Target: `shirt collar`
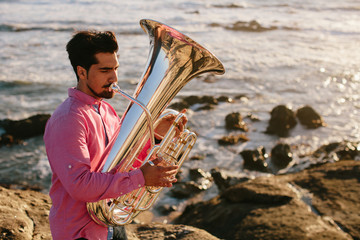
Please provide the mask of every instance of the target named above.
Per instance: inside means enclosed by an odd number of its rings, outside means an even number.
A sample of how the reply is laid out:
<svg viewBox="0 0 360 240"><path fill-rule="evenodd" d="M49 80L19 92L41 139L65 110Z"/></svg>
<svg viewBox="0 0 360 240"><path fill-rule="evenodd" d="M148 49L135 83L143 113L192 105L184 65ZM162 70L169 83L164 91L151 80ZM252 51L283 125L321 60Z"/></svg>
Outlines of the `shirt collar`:
<svg viewBox="0 0 360 240"><path fill-rule="evenodd" d="M91 105L97 105L101 103L102 99L100 100L97 99L79 90L78 90L74 87L75 88L70 88L68 89L68 93L69 97L72 97L86 104Z"/></svg>

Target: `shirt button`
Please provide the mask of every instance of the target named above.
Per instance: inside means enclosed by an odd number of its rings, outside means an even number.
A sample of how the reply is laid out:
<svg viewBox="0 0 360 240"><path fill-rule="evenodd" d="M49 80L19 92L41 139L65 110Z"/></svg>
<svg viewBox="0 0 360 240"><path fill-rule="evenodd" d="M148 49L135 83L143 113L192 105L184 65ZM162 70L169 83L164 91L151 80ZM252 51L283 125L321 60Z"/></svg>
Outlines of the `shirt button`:
<svg viewBox="0 0 360 240"><path fill-rule="evenodd" d="M73 167L70 165L67 167L70 169Z"/></svg>
<svg viewBox="0 0 360 240"><path fill-rule="evenodd" d="M139 184L138 187L141 187L141 184Z"/></svg>

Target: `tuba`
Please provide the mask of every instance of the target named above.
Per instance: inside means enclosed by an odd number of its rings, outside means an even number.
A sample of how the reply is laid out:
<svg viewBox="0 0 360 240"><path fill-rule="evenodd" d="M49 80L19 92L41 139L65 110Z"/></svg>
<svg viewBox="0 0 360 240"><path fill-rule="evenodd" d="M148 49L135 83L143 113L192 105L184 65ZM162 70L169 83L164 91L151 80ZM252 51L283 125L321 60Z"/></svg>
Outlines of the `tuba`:
<svg viewBox="0 0 360 240"><path fill-rule="evenodd" d="M176 165L180 168L196 141L196 134L186 129L179 134L175 134L177 125L182 118L184 114L166 108L169 103L184 86L193 78L203 73L210 72L222 75L225 71L223 65L213 54L191 39L178 31L164 24L151 20L144 19L139 22L143 30L149 35L150 43L150 51L145 70L133 96L126 94L115 84L111 87L114 91L127 98L130 102L121 120L121 126L117 131L114 138L110 140L103 156L102 165L97 168L103 172L108 172L114 169L119 172L128 172L134 169L134 162L151 163L151 156L161 156L163 160L160 164L167 165ZM113 199L106 199L96 202L87 202L87 209L93 220L100 225L109 226L123 225L129 223L141 212L149 209L161 192L162 187L151 187L145 186ZM154 130L161 119L169 114L177 115L175 120L159 145L154 143ZM151 146L144 161L137 158L140 153L149 142Z"/></svg>

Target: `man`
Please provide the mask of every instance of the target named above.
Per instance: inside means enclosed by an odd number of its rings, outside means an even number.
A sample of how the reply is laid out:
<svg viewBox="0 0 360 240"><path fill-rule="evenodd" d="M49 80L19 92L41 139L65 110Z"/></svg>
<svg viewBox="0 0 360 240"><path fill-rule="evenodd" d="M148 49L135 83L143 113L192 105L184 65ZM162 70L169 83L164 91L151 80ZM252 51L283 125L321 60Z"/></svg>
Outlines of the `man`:
<svg viewBox="0 0 360 240"><path fill-rule="evenodd" d="M110 88L111 83L117 83L117 70L119 66L117 58L118 44L113 32L93 32L83 31L76 34L68 43L66 48L72 65L77 77L77 86L68 90L69 97L56 109L47 123L44 138L47 154L53 174L52 179L52 185L49 194L53 203L49 217L51 230L54 240L61 239L112 239L112 229L98 225L91 218L86 209L86 203L109 198L114 198L143 186L156 186L169 187L177 180L173 177L177 170L177 166L163 167L146 164L139 169L126 173L103 173L94 171L100 163L101 156L120 123L120 119L114 109L102 99L112 98L114 93ZM168 119L170 123L162 123L162 129L167 129L173 119ZM163 135L165 130L158 130L158 134Z"/></svg>

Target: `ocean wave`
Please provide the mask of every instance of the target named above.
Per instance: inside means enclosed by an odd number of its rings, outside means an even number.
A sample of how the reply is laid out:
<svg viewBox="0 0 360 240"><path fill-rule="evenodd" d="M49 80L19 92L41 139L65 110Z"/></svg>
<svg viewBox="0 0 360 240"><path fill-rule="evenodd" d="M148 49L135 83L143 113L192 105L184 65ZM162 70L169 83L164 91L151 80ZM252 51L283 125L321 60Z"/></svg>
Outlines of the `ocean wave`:
<svg viewBox="0 0 360 240"><path fill-rule="evenodd" d="M224 5L222 4L218 4L212 5L212 6L216 8L245 8L245 6L236 4L234 3L230 3L232 4L228 4Z"/></svg>
<svg viewBox="0 0 360 240"><path fill-rule="evenodd" d="M38 25L32 24L34 25L20 24L8 24L4 23L6 24L0 24L0 32L15 32L38 31L42 31L65 32L72 32L84 29L99 29L99 30L107 28L103 26L97 26L97 24L81 23L68 24L67 26L62 26L58 24L52 24ZM119 29L115 29L115 33L116 32L122 35L141 35L144 33L140 30L124 29L125 30ZM69 25L73 25L74 26L69 26Z"/></svg>
<svg viewBox="0 0 360 240"><path fill-rule="evenodd" d="M35 31L54 31L59 32L70 31L74 31L74 29L75 28L66 26L67 27L59 26L48 26L34 25L16 24L0 24L0 32L16 32Z"/></svg>
<svg viewBox="0 0 360 240"><path fill-rule="evenodd" d="M301 30L297 27L289 26L269 26L267 27L263 26L258 22L255 20L253 20L248 22L244 21L238 21L234 23L229 25L225 25L217 23L212 23L208 26L215 27L222 27L228 30L236 31L253 32L260 32L276 30L280 29L294 31Z"/></svg>

